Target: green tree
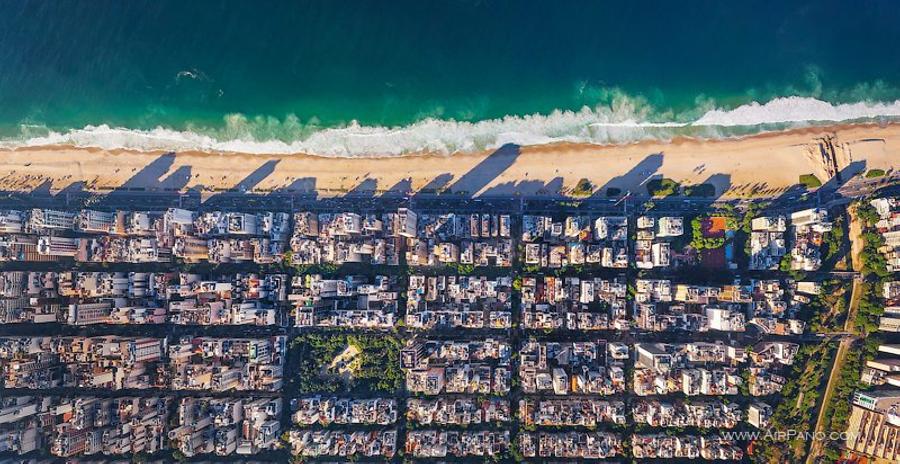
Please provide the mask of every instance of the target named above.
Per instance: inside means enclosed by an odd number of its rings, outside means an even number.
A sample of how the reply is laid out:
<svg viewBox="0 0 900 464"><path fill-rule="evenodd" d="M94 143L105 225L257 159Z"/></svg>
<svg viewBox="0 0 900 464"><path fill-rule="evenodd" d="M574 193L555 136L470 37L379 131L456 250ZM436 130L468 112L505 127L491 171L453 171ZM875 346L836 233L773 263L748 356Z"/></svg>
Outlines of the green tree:
<svg viewBox="0 0 900 464"><path fill-rule="evenodd" d="M593 192L593 185L588 178L581 178L577 183L572 192L572 195L578 197L585 197L590 196Z"/></svg>

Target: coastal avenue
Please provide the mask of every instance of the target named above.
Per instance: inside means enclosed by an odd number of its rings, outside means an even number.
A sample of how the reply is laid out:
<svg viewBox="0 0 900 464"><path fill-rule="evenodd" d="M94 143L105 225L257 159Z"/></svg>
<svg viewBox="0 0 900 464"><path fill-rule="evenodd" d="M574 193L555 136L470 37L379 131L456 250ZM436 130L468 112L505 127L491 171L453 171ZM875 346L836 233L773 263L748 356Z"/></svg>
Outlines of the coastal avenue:
<svg viewBox="0 0 900 464"><path fill-rule="evenodd" d="M749 200L733 200L642 198L608 199L604 198L581 199L561 197L511 195L465 198L449 195L422 195L406 196L389 194L380 196L360 195L348 195L332 197L319 197L313 194L297 194L275 193L267 194L226 192L207 194L193 192L123 191L102 192L81 191L52 194L39 192L0 192L0 205L7 207L66 207L75 208L83 206L103 210L146 208L161 209L177 207L201 210L205 209L224 208L239 211L250 211L261 208L278 211L289 211L298 209L323 210L334 208L361 211L376 211L410 207L424 211L438 211L448 209L463 211L491 210L509 213L531 212L536 213L564 212L569 213L582 212L618 214L639 210L650 201L655 212L698 212L714 206L729 204L737 207ZM771 211L844 203L852 199L835 190L820 196L810 195L804 200L790 198L765 200Z"/></svg>

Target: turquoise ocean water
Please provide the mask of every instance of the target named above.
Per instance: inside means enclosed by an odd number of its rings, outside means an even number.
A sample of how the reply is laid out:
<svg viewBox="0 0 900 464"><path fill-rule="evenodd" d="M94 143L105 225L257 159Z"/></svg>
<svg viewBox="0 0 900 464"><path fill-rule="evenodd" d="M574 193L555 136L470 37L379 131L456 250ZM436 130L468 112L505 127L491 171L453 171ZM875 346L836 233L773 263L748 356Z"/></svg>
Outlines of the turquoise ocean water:
<svg viewBox="0 0 900 464"><path fill-rule="evenodd" d="M342 156L400 153L425 149L449 152L496 146L505 142L536 143L558 140L613 142L684 135L720 137L791 127L817 121L892 119L900 114L900 1L592 1L321 1L317 2L159 1L0 1L0 144L7 146L65 142L84 146L293 152L303 151Z"/></svg>

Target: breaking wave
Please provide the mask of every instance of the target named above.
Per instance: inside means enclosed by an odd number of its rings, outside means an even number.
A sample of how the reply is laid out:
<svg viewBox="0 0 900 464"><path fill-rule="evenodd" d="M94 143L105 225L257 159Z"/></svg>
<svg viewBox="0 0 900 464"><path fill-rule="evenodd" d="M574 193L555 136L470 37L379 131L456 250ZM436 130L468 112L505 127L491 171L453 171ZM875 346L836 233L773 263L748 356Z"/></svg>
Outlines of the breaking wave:
<svg viewBox="0 0 900 464"><path fill-rule="evenodd" d="M564 142L607 144L629 143L645 140L670 140L675 137L720 138L745 136L756 133L840 122L886 122L900 119L900 100L889 103L833 103L809 97L780 97L763 104L755 102L728 109L718 109L705 102L702 106L680 114L653 109L644 99L621 96L606 105L574 111L563 111L469 122L429 118L401 127L366 126L354 122L342 127L325 128L312 121L304 124L293 116L280 120L270 117L249 118L239 114L226 115L222 128L189 127L183 131L160 127L145 130L97 125L60 132L37 126L23 126L19 136L0 140L0 148L11 148L59 145L108 149L225 152L265 154L288 154L301 153L332 157L393 156L424 152L449 154L493 149L506 144L531 145Z"/></svg>

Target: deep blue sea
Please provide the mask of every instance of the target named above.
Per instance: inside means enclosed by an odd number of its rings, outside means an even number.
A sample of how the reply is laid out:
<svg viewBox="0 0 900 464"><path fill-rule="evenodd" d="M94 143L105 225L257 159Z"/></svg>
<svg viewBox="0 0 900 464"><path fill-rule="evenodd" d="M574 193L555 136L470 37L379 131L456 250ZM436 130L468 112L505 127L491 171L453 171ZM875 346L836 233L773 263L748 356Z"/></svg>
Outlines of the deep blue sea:
<svg viewBox="0 0 900 464"><path fill-rule="evenodd" d="M8 146L59 143L106 147L305 152L333 155L394 154L424 149L449 152L490 147L508 142L531 143L565 140L605 143L682 135L720 137L840 120L886 120L900 115L900 1L535 1L197 1L140 0L30 1L0 1L0 143Z"/></svg>

